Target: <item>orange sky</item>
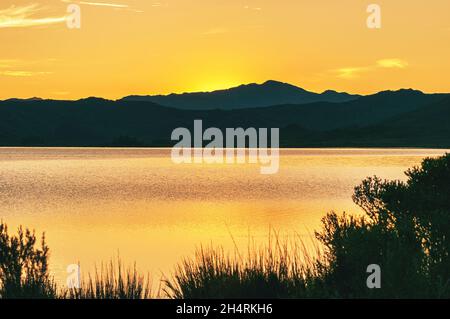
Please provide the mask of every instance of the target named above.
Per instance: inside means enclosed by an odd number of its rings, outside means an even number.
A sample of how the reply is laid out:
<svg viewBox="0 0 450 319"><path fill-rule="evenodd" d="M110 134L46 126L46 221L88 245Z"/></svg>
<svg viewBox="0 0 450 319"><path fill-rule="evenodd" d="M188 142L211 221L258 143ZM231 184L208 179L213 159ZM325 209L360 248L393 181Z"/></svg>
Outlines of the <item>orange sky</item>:
<svg viewBox="0 0 450 319"><path fill-rule="evenodd" d="M0 98L40 96L45 98L74 99L89 96L116 98L131 94L151 94L220 89L249 82L261 82L272 79L288 82L312 91L331 89L365 94L387 89L414 88L429 92L450 92L450 0L421 1L393 0L169 0L88 0L84 1L52 0L1 0L0 5ZM67 29L65 19L68 2L79 3L81 10L81 29ZM367 7L370 3L380 4L382 11L382 29L370 29L366 27Z"/></svg>

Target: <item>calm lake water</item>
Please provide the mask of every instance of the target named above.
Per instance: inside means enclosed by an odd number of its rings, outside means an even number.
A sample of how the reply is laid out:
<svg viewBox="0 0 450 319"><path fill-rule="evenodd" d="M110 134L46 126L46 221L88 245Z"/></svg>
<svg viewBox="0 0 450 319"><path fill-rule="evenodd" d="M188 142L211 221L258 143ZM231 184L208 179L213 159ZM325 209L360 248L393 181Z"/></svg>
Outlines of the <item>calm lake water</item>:
<svg viewBox="0 0 450 319"><path fill-rule="evenodd" d="M168 275L182 258L192 256L197 246L212 244L233 251L236 244L244 252L250 238L259 243L266 243L271 229L277 231L283 236L301 236L308 240L315 229L320 228L320 220L328 211L359 213L358 209L351 201L354 186L367 176L377 175L382 178L404 179L403 171L419 163L424 157L442 155L446 150L380 149L290 149L281 151L280 172L274 175L260 175L259 165L249 164L222 165L218 164L172 164L169 149L35 148L0 148L0 218L8 224L11 232L20 224L46 233L51 252L51 268L57 280L64 283L67 265L80 262L83 270L92 270L94 265L118 256L127 264L136 262L139 270L152 274L154 281L158 281L162 272Z"/></svg>

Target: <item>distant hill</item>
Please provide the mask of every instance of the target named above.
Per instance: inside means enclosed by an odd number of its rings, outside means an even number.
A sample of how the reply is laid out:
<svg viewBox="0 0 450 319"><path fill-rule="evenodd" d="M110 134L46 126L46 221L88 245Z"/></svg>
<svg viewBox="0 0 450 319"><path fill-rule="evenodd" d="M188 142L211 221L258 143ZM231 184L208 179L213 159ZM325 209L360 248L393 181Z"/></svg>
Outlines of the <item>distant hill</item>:
<svg viewBox="0 0 450 319"><path fill-rule="evenodd" d="M357 99L360 95L354 95L328 90L320 94L307 91L301 88L289 84L276 81L268 81L262 84L251 84L243 85L229 89L210 92L189 93L164 95L132 96L124 97L122 101L143 101L156 103L161 105L183 109L196 109L200 110L215 109L226 109L252 108L284 104L303 104L315 102L343 102Z"/></svg>
<svg viewBox="0 0 450 319"><path fill-rule="evenodd" d="M267 108L236 110L234 114L239 113L243 118L256 117L261 120L267 125L273 124L277 127L282 127L292 124L296 124L305 129L317 131L327 131L339 128L352 127L364 127L375 124L394 116L412 111L441 100L447 95L441 94L425 94L419 91L402 89L397 91L385 91L375 94L361 97L356 100L339 103L320 102L308 104L296 105L291 104L267 107Z"/></svg>
<svg viewBox="0 0 450 319"><path fill-rule="evenodd" d="M450 95L444 99L404 114L396 116L376 125L370 126L357 133L359 137L354 139L367 139L374 135L379 139L391 141L391 143L412 143L418 145L424 145L432 147L439 147L443 145L450 146Z"/></svg>
<svg viewBox="0 0 450 319"><path fill-rule="evenodd" d="M414 146L442 147L450 148L450 94L425 94L419 91L406 89L395 91L385 91L344 102L316 102L305 104L285 104L266 107L225 110L188 110L169 107L146 101L132 101L126 100L112 101L99 98L89 98L76 101L61 101L33 99L23 100L12 99L0 102L0 146L169 146L174 144L170 140L171 132L178 127L192 128L194 119L202 119L204 127L217 127L223 129L230 127L276 127L280 128L280 144L284 147L312 147L389 146L393 147Z"/></svg>
<svg viewBox="0 0 450 319"><path fill-rule="evenodd" d="M371 125L360 127L344 127L321 132L306 130L296 125L291 125L284 130L285 137L283 142L287 145L294 145L300 147L310 146L333 147L337 146L358 147L418 147L441 148L450 148L450 95L446 95L432 103L411 111L398 114L387 119Z"/></svg>

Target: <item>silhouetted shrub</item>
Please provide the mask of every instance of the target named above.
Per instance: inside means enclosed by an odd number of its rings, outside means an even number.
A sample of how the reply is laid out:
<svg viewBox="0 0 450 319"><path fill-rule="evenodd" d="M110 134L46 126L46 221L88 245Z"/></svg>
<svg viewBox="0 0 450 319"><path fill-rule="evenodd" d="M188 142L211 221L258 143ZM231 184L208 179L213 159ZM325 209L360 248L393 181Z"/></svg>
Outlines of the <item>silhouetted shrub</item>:
<svg viewBox="0 0 450 319"><path fill-rule="evenodd" d="M338 216L334 213L328 214L323 220L323 231L315 233L317 237L327 248L328 273L326 277L327 284L332 286L342 297L373 297L396 298L434 297L441 298L450 296L450 261L449 257L450 225L450 154L434 159L428 158L423 161L421 166L410 169L406 172L407 181L382 181L376 177L368 178L355 188L354 202L364 210L367 215L359 217ZM370 264L379 264L382 270L382 289L368 290L365 282L365 269Z"/></svg>
<svg viewBox="0 0 450 319"><path fill-rule="evenodd" d="M9 236L6 224L0 221L0 298L52 298L56 297L56 288L49 276L48 271L48 248L45 243L45 237L43 234L40 248L36 248L36 239L35 234L28 229L24 230L20 227L16 236Z"/></svg>

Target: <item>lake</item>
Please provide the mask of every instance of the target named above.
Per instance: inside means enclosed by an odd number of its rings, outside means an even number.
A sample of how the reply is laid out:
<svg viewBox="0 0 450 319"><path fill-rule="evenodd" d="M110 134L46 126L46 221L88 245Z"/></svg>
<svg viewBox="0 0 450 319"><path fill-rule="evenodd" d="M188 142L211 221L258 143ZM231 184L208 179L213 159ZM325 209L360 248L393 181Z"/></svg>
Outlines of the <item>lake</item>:
<svg viewBox="0 0 450 319"><path fill-rule="evenodd" d="M287 238L297 236L310 241L314 230L320 228L320 220L328 211L361 213L351 200L353 189L365 177L375 175L389 179L405 179L403 172L409 167L419 164L424 157L444 155L445 150L420 149L283 149L281 153L279 173L274 175L260 175L259 164L173 164L168 149L49 148L0 148L0 218L9 225L11 233L21 224L45 233L51 250L51 269L57 280L65 284L66 266L80 261L83 271L92 270L94 265L118 256L128 265L136 262L138 270L152 275L154 281L158 281L162 272L168 275L182 258L192 256L197 246L204 245L223 246L227 251L246 250L249 240L263 244L267 242L270 232L276 231Z"/></svg>

